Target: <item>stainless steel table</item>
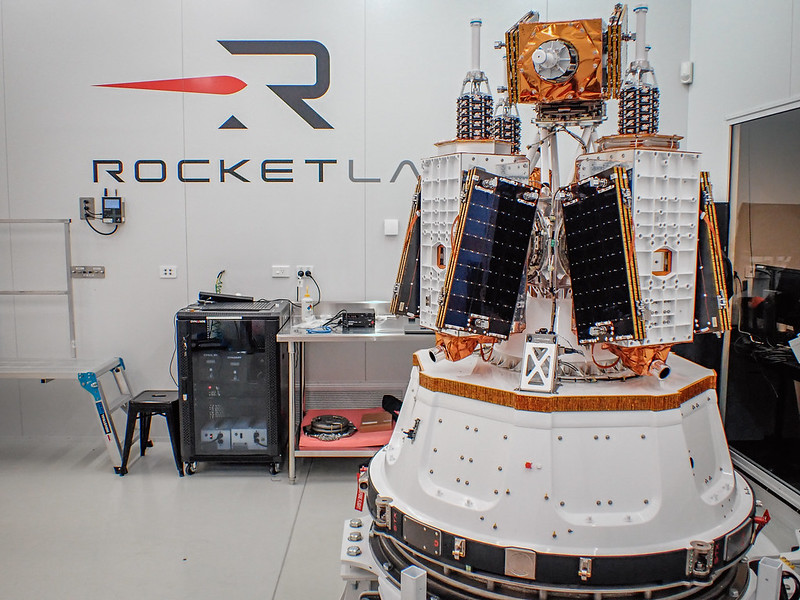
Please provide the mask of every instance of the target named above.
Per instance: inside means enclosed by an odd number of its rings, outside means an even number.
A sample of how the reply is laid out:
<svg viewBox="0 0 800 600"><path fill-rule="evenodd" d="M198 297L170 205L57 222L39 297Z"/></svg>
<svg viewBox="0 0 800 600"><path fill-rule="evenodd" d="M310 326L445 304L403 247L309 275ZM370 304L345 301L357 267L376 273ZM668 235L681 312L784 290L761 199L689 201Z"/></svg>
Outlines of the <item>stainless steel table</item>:
<svg viewBox="0 0 800 600"><path fill-rule="evenodd" d="M125 373L125 366L122 358L118 357L106 360L72 359L0 359L0 378L17 379L39 379L44 383L57 379L76 380L93 398L103 432L107 450L115 472L119 473L121 465L122 447L113 418L113 413L126 405L131 398L131 389ZM102 384L102 377L109 374L114 378L118 394L112 399L107 396Z"/></svg>
<svg viewBox="0 0 800 600"><path fill-rule="evenodd" d="M375 449L361 450L357 449L339 450L298 450L297 443L298 429L304 413L305 399L305 343L377 342L407 340L416 337L428 341L433 345L434 335L432 331L419 329L416 321L410 321L407 317L388 315L388 302L365 302L343 303L328 302L320 304L315 310L317 314L331 316L343 308L352 311L362 311L366 308L373 308L376 312L376 325L374 329L352 329L343 331L339 327L328 333L308 333L309 325L300 321L299 315L294 315L277 336L277 342L287 344L289 359L289 431L288 476L290 483L294 483L296 478L295 461L297 457L371 457ZM297 413L296 398L297 386L300 394L299 415ZM295 366L299 360L299 382L295 381Z"/></svg>

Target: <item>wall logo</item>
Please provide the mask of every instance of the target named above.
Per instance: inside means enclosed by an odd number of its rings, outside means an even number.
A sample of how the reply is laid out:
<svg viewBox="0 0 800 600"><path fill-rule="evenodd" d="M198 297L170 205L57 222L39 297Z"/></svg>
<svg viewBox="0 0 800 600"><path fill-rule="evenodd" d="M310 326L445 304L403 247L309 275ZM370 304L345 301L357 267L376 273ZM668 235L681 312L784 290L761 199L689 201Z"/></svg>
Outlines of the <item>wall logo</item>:
<svg viewBox="0 0 800 600"><path fill-rule="evenodd" d="M330 83L330 56L326 47L320 42L311 40L217 40L231 55L309 55L315 57L316 69L316 81L309 85L267 85L276 95L300 117L314 129L334 129L329 123L306 102L323 96L328 90ZM245 82L233 76L212 76L162 80L101 84L96 87L108 87L133 89L228 95L236 93L248 86ZM232 114L219 128L224 129L246 129L245 125Z"/></svg>
<svg viewBox="0 0 800 600"><path fill-rule="evenodd" d="M118 158L96 159L92 161L92 180L96 185L101 179L114 184L130 181L147 184L165 183L172 176L182 183L225 183L232 182L249 183L259 179L266 183L293 183L299 177L323 183L343 172L343 164L347 162L347 181L358 184L379 184L386 179L374 176L358 176L355 158L345 159L314 155L308 158L274 157L259 160L261 164L250 158L237 159L185 157L175 163L162 158L148 157L131 161ZM328 90L330 83L330 54L321 42L310 40L218 40L219 44L233 56L301 55L315 57L315 82L311 84L277 85L265 85L313 129L332 130L333 126L306 102L322 97ZM95 87L105 87L201 94L230 95L242 91L248 84L237 77L226 75L101 84ZM420 173L412 160L399 160L389 179L389 183L395 183L403 171L407 171L416 178ZM235 115L231 115L218 129L248 129Z"/></svg>

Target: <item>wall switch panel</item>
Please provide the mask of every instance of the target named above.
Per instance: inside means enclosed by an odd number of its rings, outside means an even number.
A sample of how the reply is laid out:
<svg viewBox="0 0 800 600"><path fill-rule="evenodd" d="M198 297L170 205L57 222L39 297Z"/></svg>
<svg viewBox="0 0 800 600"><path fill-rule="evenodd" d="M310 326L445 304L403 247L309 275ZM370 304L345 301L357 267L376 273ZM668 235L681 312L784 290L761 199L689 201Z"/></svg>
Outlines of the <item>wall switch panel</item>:
<svg viewBox="0 0 800 600"><path fill-rule="evenodd" d="M399 233L399 224L398 219L384 219L384 236L397 236Z"/></svg>
<svg viewBox="0 0 800 600"><path fill-rule="evenodd" d="M276 278L287 278L291 276L290 267L289 265L272 265L271 277Z"/></svg>

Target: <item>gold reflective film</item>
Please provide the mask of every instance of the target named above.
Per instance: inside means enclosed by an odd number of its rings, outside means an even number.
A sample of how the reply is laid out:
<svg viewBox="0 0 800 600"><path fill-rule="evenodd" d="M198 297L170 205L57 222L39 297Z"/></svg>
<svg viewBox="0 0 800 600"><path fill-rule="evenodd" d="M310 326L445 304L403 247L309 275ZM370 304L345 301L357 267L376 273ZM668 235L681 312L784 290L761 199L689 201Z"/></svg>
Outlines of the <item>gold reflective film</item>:
<svg viewBox="0 0 800 600"><path fill-rule="evenodd" d="M519 25L517 48L518 53L517 66L518 73L517 90L518 102L523 103L551 102L569 100L597 100L604 99L602 62L603 58L603 27L601 19L545 23L523 23ZM533 60L533 53L543 44L551 41L560 41L572 47L577 54L577 63L574 73L563 81L545 79L537 73Z"/></svg>

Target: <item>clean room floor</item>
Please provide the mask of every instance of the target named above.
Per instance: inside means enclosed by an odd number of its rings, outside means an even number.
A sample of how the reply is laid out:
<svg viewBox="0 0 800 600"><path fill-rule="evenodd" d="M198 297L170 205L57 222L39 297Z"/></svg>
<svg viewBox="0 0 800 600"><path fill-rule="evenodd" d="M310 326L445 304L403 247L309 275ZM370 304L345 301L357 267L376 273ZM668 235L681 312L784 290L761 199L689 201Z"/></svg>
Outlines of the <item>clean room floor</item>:
<svg viewBox="0 0 800 600"><path fill-rule="evenodd" d="M289 485L285 470L271 477L266 467L199 463L196 475L178 478L168 440L157 440L144 458L131 463L126 477L115 476L102 440L57 440L0 438L0 599L78 598L82 600L259 599L339 599L345 586L339 576L340 540L344 521L358 514L354 509L357 470L362 459L298 459L297 484ZM138 443L131 453L138 456Z"/></svg>
<svg viewBox="0 0 800 600"><path fill-rule="evenodd" d="M128 476L114 475L103 441L0 438L0 599L161 600L339 600L343 591L339 559L343 522L360 514L353 509L359 459L299 459L297 484L289 485L285 471L271 477L266 467L200 463L196 475L178 478L168 441L157 439L145 458L131 463ZM773 518L750 556L775 555L780 551L764 534L793 538L800 525L796 514L779 502L768 505ZM778 547L788 549L792 540L783 540ZM767 501L759 488L756 495Z"/></svg>

